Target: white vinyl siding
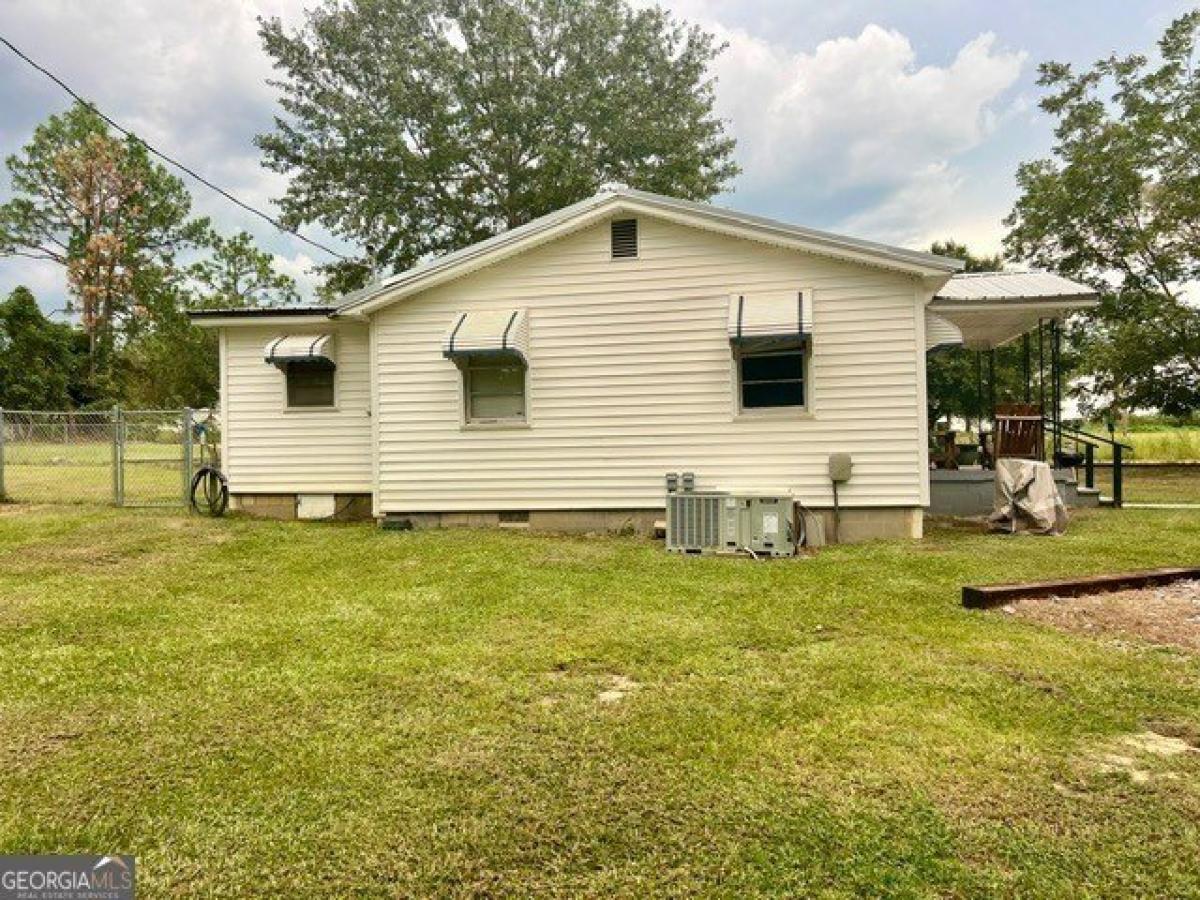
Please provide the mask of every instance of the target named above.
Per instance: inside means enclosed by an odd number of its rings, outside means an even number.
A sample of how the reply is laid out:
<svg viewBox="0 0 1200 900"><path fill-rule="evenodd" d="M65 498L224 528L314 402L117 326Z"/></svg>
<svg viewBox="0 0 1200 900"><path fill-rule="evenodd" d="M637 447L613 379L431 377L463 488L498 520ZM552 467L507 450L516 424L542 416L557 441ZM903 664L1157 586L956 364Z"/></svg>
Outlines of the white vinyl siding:
<svg viewBox="0 0 1200 900"><path fill-rule="evenodd" d="M222 462L233 493L370 492L372 482L367 329L362 325L345 325L315 319L310 331L335 333L337 349L333 407L287 408L285 373L264 360L263 346L272 338L290 329L257 324L225 328L222 410L225 457Z"/></svg>
<svg viewBox="0 0 1200 900"><path fill-rule="evenodd" d="M854 477L839 493L844 506L918 506L922 503L923 399L920 394L917 316L925 296L911 276L737 239L644 216L639 218L639 258L612 266L608 223L597 224L511 259L383 308L374 316L378 399L378 511L390 512L660 507L663 503L663 475L670 471L695 471L700 489L787 490L812 506L833 502L826 471L828 453L845 450L854 457ZM736 370L727 328L730 294L802 290L815 319L805 389L807 409L769 409L738 415ZM461 428L461 372L442 355L442 338L456 313L517 307L528 309L529 345L527 381L528 429L472 430Z"/></svg>

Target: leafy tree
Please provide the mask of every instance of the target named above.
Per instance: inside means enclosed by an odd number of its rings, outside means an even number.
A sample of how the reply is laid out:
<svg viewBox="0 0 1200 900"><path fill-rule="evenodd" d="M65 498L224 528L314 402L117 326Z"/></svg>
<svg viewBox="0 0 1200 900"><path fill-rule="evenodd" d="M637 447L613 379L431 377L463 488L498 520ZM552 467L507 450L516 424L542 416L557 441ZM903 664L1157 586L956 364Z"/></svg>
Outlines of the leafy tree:
<svg viewBox="0 0 1200 900"><path fill-rule="evenodd" d="M131 341L122 356L126 400L134 405L156 408L212 405L218 398L218 355L216 334L193 325L186 316L187 309L267 307L297 302L299 298L294 279L275 270L272 255L258 249L249 233L241 232L228 239L211 232L205 242L210 254L143 298L155 327Z"/></svg>
<svg viewBox="0 0 1200 900"><path fill-rule="evenodd" d="M219 381L217 340L215 334L192 325L181 309L160 316L157 327L131 343L122 355L123 396L128 405L144 408L205 407L217 402Z"/></svg>
<svg viewBox="0 0 1200 900"><path fill-rule="evenodd" d="M270 255L259 250L245 232L226 239L212 232L206 220L190 218L191 197L181 181L151 160L144 145L135 138L119 140L110 135L103 120L82 103L50 118L38 128L23 151L7 160L15 197L0 207L0 254L49 260L64 267L71 311L77 314L86 339L84 376L70 383L65 401L58 385L36 405L105 405L115 402L160 406L210 403L216 392L216 353L213 336L191 326L184 313L188 306L273 305L297 300L295 281L274 271ZM208 252L191 266L179 266L178 255ZM68 335L76 333L67 326L53 325Z"/></svg>
<svg viewBox="0 0 1200 900"><path fill-rule="evenodd" d="M991 272L997 272L1003 270L1004 262L1002 255L982 256L974 254L967 246L952 239L942 241L936 241L931 245L930 252L942 256L958 259L964 261L964 272L968 273Z"/></svg>
<svg viewBox="0 0 1200 900"><path fill-rule="evenodd" d="M225 239L213 232L205 242L211 250L211 255L189 267L189 274L193 284L193 297L190 304L193 308L231 308L280 306L298 302L299 296L294 279L276 271L272 255L258 249L250 235L244 231Z"/></svg>
<svg viewBox="0 0 1200 900"><path fill-rule="evenodd" d="M1200 83L1196 74L1199 9L1174 20L1159 42L1160 59L1153 65L1143 56L1111 57L1078 74L1065 63L1048 62L1041 66L1039 83L1050 90L1040 106L1057 119L1053 157L1024 163L1016 175L1022 194L1007 220L1006 250L1010 256L1092 283L1103 293L1100 309L1082 318L1070 336L1093 379L1093 392L1122 410L1151 406L1169 414L1183 414L1200 406L1200 310L1185 301L1182 286L1200 277Z"/></svg>
<svg viewBox="0 0 1200 900"><path fill-rule="evenodd" d="M732 160L734 142L713 112L713 83L706 70L721 49L709 34L677 22L659 8L634 10L625 0L325 0L298 31L287 32L278 19L260 20L260 35L279 72L284 116L276 117L275 132L258 136L267 168L293 176L281 205L285 221L294 226L315 221L367 249L363 259L329 268L335 291L360 286L373 270L402 270L425 256L461 247L586 197L610 180L686 198L706 199L719 192L739 170Z"/></svg>
<svg viewBox="0 0 1200 900"><path fill-rule="evenodd" d="M32 293L26 287L17 287L0 305L0 407L12 409L65 409L71 405L71 377L76 365L73 349L72 329L66 324L52 322L41 312Z"/></svg>
<svg viewBox="0 0 1200 900"><path fill-rule="evenodd" d="M153 292L170 273L175 253L200 241L208 226L203 220L189 220L191 198L181 181L151 161L144 145L134 137L120 141L110 135L103 119L79 102L64 114L52 116L36 129L30 143L6 161L15 197L0 207L0 255L16 255L56 262L66 270L71 310L78 313L89 340L91 378L112 381L111 361L119 340L147 326L139 297Z"/></svg>

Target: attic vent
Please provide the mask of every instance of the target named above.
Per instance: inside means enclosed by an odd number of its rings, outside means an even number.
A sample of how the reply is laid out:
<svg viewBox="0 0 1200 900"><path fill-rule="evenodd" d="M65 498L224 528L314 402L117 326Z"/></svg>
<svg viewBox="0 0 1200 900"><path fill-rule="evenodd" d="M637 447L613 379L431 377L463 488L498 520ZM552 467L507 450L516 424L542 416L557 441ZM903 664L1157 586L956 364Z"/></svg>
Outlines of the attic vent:
<svg viewBox="0 0 1200 900"><path fill-rule="evenodd" d="M611 222L611 250L612 258L636 258L638 254L638 219L624 219Z"/></svg>

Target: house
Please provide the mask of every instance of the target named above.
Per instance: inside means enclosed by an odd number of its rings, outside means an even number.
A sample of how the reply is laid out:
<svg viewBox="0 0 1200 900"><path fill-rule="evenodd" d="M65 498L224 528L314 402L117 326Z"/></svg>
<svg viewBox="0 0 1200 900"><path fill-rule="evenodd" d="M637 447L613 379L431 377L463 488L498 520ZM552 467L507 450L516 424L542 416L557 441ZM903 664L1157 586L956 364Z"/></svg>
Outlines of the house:
<svg viewBox="0 0 1200 900"><path fill-rule="evenodd" d="M854 474L840 489L843 539L920 535L930 489L925 383L926 348L967 339L971 298L935 313L934 300L962 265L957 260L808 229L706 205L623 188L611 190L368 287L334 306L193 312L195 323L219 330L222 460L235 507L266 515L320 517L356 512L411 525L517 524L553 530L648 529L663 516L666 472L694 472L697 489L786 492L820 514L834 503L826 464L834 451L851 454ZM979 319L999 337L1054 308L1044 304L1013 319L1001 309L981 312Z"/></svg>

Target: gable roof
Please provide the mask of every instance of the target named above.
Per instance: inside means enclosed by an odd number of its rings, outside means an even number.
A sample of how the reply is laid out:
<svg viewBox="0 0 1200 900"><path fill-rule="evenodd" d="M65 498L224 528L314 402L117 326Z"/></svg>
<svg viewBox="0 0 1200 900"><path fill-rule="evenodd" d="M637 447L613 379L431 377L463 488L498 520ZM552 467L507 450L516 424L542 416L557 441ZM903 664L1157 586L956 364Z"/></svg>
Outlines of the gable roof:
<svg viewBox="0 0 1200 900"><path fill-rule="evenodd" d="M500 234L416 266L346 296L334 316L363 316L395 301L531 249L563 235L602 221L616 214L644 214L733 236L925 277L943 278L961 270L963 264L960 260L821 231L710 205L622 187L605 191Z"/></svg>

